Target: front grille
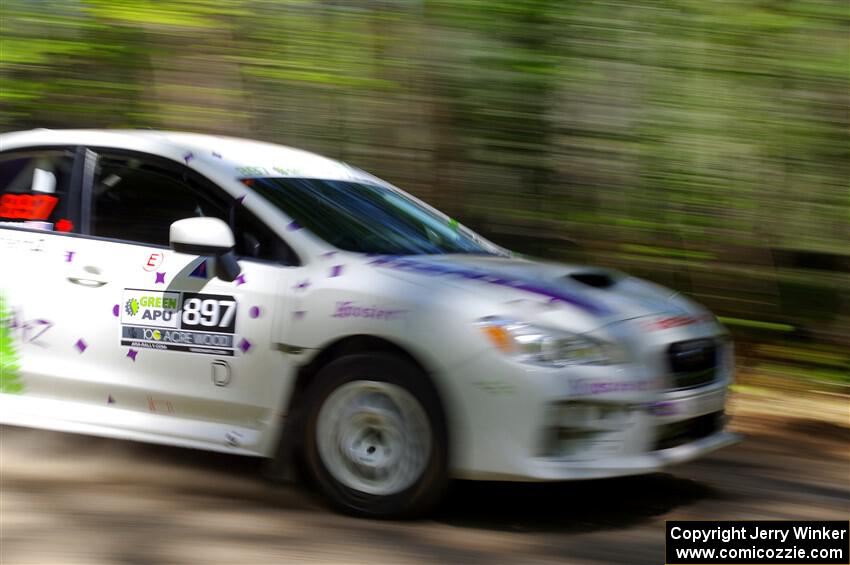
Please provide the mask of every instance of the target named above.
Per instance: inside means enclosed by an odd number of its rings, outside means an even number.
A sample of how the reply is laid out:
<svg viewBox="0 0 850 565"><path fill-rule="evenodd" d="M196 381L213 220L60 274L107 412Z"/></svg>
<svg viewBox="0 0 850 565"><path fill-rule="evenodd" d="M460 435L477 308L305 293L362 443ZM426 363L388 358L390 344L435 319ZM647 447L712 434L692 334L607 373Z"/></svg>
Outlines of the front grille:
<svg viewBox="0 0 850 565"><path fill-rule="evenodd" d="M719 411L694 418L659 426L657 432L654 450L668 449L704 438L722 430L725 422L725 415L723 411Z"/></svg>
<svg viewBox="0 0 850 565"><path fill-rule="evenodd" d="M701 339L674 343L669 346L667 353L672 379L672 388L677 389L684 389L697 387L709 384L717 378L718 352L718 345L711 339Z"/></svg>

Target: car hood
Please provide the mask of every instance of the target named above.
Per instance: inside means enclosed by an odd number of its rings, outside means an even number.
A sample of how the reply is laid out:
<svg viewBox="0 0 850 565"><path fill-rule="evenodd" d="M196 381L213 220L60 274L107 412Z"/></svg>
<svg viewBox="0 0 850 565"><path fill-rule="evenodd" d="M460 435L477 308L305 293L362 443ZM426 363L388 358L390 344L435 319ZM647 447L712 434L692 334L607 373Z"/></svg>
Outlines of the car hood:
<svg viewBox="0 0 850 565"><path fill-rule="evenodd" d="M394 271L403 277L424 284L423 278L439 280L451 286L473 292L481 298L503 302L521 301L547 305L551 308L567 309L595 320L595 325L658 314L696 314L706 312L701 307L683 298L673 291L616 271L592 267L529 260L520 258L467 255L378 257L371 262L380 268Z"/></svg>

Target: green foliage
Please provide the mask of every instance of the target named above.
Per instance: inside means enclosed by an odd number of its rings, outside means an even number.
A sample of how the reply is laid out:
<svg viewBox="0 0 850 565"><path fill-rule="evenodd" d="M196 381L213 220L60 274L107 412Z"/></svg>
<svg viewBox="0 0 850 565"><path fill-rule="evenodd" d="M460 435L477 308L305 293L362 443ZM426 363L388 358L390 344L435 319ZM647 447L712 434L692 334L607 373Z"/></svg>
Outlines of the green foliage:
<svg viewBox="0 0 850 565"><path fill-rule="evenodd" d="M18 354L15 347L14 340L8 325L9 314L6 309L4 295L0 292L0 393L17 394L22 393L24 388L19 376Z"/></svg>

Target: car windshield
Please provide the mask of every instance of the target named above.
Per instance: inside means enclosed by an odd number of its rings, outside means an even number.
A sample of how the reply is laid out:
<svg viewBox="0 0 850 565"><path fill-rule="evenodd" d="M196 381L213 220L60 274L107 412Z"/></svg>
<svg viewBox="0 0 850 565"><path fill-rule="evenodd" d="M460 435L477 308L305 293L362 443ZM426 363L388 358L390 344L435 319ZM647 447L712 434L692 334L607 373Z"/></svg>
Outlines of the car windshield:
<svg viewBox="0 0 850 565"><path fill-rule="evenodd" d="M476 238L475 234L436 214L399 192L383 186L347 181L295 178L249 178L242 181L283 211L300 226L308 229L331 245L346 251L395 255L413 255L458 253L497 254L496 249Z"/></svg>

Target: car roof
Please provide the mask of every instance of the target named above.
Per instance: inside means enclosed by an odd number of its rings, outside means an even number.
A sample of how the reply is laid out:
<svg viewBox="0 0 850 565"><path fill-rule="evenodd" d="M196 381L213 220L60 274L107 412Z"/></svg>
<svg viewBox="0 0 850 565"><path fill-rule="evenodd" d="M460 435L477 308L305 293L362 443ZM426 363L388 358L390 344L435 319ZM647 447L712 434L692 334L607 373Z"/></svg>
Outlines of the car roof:
<svg viewBox="0 0 850 565"><path fill-rule="evenodd" d="M376 178L344 163L310 152L286 146L246 139L197 133L148 130L71 129L63 130L36 129L0 135L0 151L15 149L61 145L78 145L141 151L193 165L203 164L231 177L278 177L295 176L299 177L376 182Z"/></svg>

